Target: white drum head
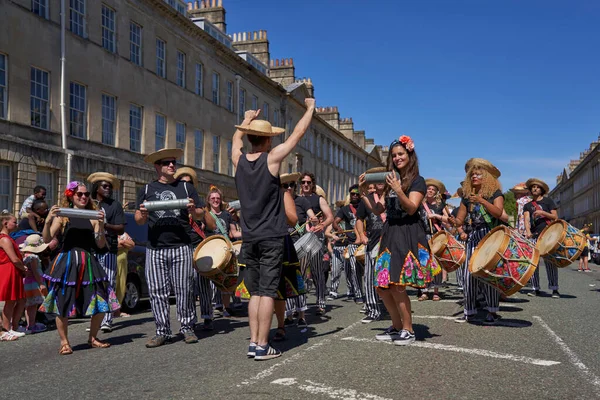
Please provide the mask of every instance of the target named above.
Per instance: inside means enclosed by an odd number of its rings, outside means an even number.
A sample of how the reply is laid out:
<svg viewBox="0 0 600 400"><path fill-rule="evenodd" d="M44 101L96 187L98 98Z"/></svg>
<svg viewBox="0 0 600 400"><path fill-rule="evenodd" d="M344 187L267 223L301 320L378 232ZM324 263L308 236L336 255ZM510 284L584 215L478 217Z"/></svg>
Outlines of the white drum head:
<svg viewBox="0 0 600 400"><path fill-rule="evenodd" d="M471 259L470 271L475 272L483 270L493 259L495 257L503 242L505 237L505 232L503 229L499 229L483 239L486 240L478 246L478 249Z"/></svg>
<svg viewBox="0 0 600 400"><path fill-rule="evenodd" d="M232 243L232 247L235 255L238 257L241 251L241 247L243 242L241 241L237 241Z"/></svg>
<svg viewBox="0 0 600 400"><path fill-rule="evenodd" d="M545 255L551 252L558 242L562 239L565 229L562 223L553 223L545 229L542 236L538 240L537 244L536 244L540 254Z"/></svg>
<svg viewBox="0 0 600 400"><path fill-rule="evenodd" d="M216 237L217 238L208 239L202 246L196 253L194 258L195 264L199 272L209 272L215 269L217 269L227 261L228 244L224 238Z"/></svg>
<svg viewBox="0 0 600 400"><path fill-rule="evenodd" d="M447 245L448 240L445 233L441 233L432 238L431 249L431 250L433 254L437 254L441 251L443 247Z"/></svg>

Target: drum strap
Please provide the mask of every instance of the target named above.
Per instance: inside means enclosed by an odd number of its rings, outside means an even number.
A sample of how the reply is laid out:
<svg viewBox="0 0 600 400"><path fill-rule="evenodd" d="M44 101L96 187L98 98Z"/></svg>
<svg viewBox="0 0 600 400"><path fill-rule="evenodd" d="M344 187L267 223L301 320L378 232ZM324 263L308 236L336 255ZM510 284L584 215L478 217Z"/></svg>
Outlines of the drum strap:
<svg viewBox="0 0 600 400"><path fill-rule="evenodd" d="M192 229L204 240L206 237L205 233L201 230L199 226L193 218L190 212L189 217L189 222Z"/></svg>
<svg viewBox="0 0 600 400"><path fill-rule="evenodd" d="M217 226L217 228L221 234L222 235L226 238L227 241L231 243L231 242L225 229L225 228L216 214L212 211L210 211L211 216L213 217Z"/></svg>
<svg viewBox="0 0 600 400"><path fill-rule="evenodd" d="M542 207L535 201L533 201L531 202L535 209L540 211L544 211ZM551 223L550 219L546 218L547 217L542 217L542 218L546 223L546 225L549 225ZM531 217L533 220L533 215Z"/></svg>
<svg viewBox="0 0 600 400"><path fill-rule="evenodd" d="M433 214L428 206L426 201L424 201L423 204L427 213L429 214ZM436 223L434 222L433 224L436 228L438 232L441 231L441 230L440 226ZM432 233L433 235L433 232Z"/></svg>

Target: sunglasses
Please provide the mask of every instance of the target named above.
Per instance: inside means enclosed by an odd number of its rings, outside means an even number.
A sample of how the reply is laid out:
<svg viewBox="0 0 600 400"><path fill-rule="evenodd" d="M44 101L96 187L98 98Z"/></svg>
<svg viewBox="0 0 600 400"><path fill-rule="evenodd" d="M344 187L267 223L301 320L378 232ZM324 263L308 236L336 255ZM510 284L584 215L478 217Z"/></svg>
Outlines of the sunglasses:
<svg viewBox="0 0 600 400"><path fill-rule="evenodd" d="M303 181L305 180L301 181L302 184L307 185L311 185L312 183L312 181Z"/></svg>
<svg viewBox="0 0 600 400"><path fill-rule="evenodd" d="M170 166L168 165L173 164L173 166L175 166L177 165L177 161L175 160L161 160L156 163L162 166Z"/></svg>
<svg viewBox="0 0 600 400"><path fill-rule="evenodd" d="M75 192L76 196L80 198L84 196L86 197L90 197L90 192Z"/></svg>
<svg viewBox="0 0 600 400"><path fill-rule="evenodd" d="M291 188L293 188L297 185L294 183L286 183L282 184L282 187L286 189Z"/></svg>
<svg viewBox="0 0 600 400"><path fill-rule="evenodd" d="M104 184L100 186L103 188L106 189L112 189L112 185L108 184Z"/></svg>

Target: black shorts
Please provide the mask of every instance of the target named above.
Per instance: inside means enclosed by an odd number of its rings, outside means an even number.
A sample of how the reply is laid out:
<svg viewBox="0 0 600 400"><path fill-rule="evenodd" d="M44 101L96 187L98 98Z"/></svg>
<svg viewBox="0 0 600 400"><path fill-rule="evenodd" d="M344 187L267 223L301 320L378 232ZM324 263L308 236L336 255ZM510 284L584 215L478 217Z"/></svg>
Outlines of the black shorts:
<svg viewBox="0 0 600 400"><path fill-rule="evenodd" d="M580 256L580 258L588 257L589 255L589 249L587 245L582 252Z"/></svg>
<svg viewBox="0 0 600 400"><path fill-rule="evenodd" d="M251 243L245 242L242 243L241 254L246 267L244 278L245 285L251 296L262 296L276 298L278 297L277 292L279 284L283 262L284 248L284 237L273 239L267 239Z"/></svg>

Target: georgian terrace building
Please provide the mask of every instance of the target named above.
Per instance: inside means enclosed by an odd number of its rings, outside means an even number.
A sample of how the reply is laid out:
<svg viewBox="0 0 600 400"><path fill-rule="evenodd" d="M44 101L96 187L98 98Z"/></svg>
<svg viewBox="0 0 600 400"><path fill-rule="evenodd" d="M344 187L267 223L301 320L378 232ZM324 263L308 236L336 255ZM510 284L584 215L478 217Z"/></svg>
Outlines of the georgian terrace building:
<svg viewBox="0 0 600 400"><path fill-rule="evenodd" d="M16 211L37 183L47 187L49 201L54 204L67 181L66 154L72 158L71 178L81 180L94 171L108 171L121 179L121 190L115 195L124 203L135 200L137 190L154 177L154 170L142 161L143 155L164 147L180 147L186 151L181 164L195 168L201 178L199 193L206 194L210 183L222 187L226 201L237 198L230 155L234 125L241 121L245 110L261 108L263 117L276 126L286 128L286 137L304 112L304 98L315 94L311 79L296 79L293 59L271 59L266 31L227 34L224 8L220 0L186 3L174 0L71 0L66 2L64 48L61 52L60 0L0 0L0 180L0 208ZM282 167L282 172L309 170L316 172L318 182L327 192L330 203L344 198L348 188L366 168L382 165L380 148L361 131L354 131L353 120L340 117L337 107L319 107L306 137ZM65 66L63 80L61 64L63 57Z"/></svg>

